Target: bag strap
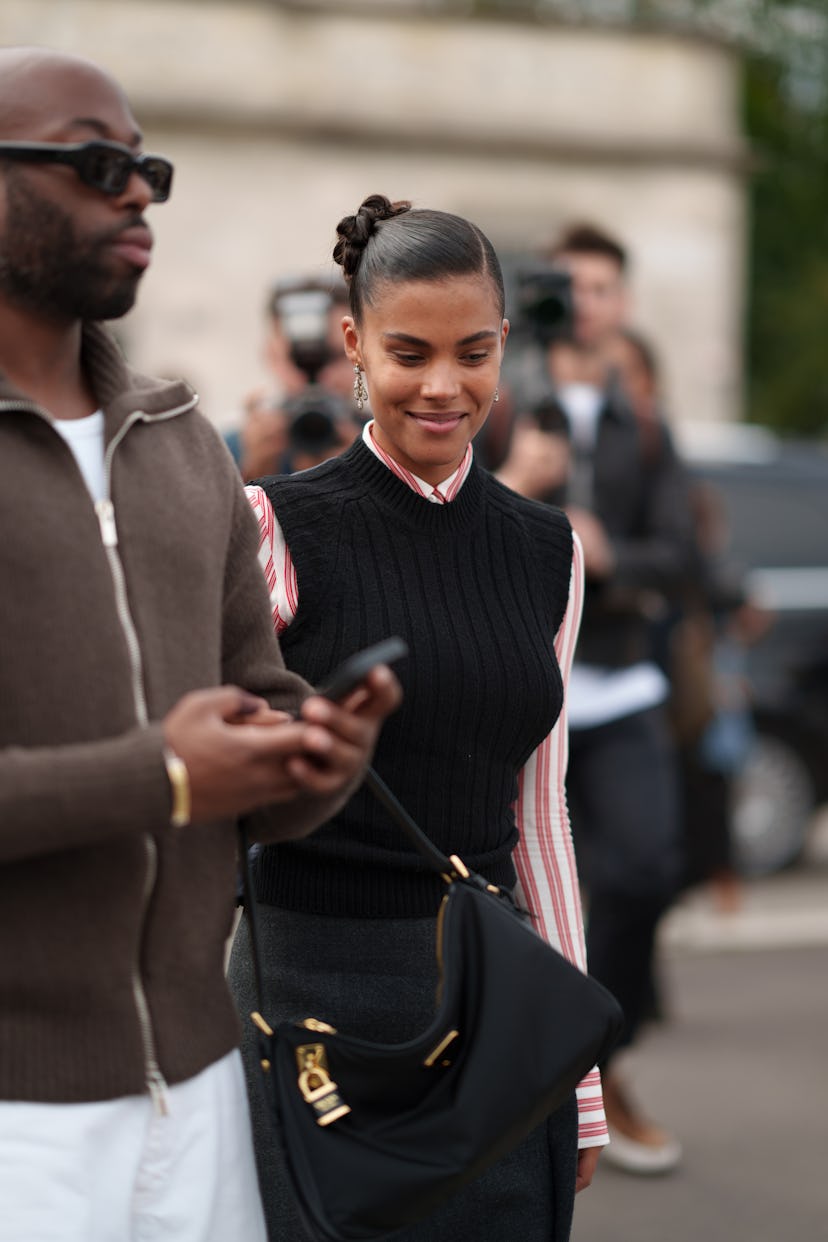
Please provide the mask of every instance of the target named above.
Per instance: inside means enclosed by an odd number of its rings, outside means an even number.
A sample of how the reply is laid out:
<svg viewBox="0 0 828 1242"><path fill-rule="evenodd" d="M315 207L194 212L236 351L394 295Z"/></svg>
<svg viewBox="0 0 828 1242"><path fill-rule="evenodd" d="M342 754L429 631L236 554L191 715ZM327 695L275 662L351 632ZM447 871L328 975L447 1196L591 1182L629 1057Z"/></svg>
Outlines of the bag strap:
<svg viewBox="0 0 828 1242"><path fill-rule="evenodd" d="M409 840L426 860L431 868L443 878L449 879L459 874L464 878L470 878L467 870L459 859L447 856L439 850L411 817L387 785L372 767L368 767L364 779L364 784L382 804ZM239 824L240 856L244 909L248 924L258 1012L262 1014L264 993L260 949L261 938L256 896L251 864L249 843L245 819L240 819Z"/></svg>
<svg viewBox="0 0 828 1242"><path fill-rule="evenodd" d="M433 870L443 877L456 871L456 861L441 852L408 813L387 785L372 767L368 767L364 779L364 784L382 804L418 851L422 854Z"/></svg>
<svg viewBox="0 0 828 1242"><path fill-rule="evenodd" d="M238 825L243 911L247 921L248 927L253 968L257 1011L262 1015L264 991L261 965L258 905L255 892L250 855L250 847L246 824L246 820L241 818Z"/></svg>
<svg viewBox="0 0 828 1242"><path fill-rule="evenodd" d="M469 869L457 855L447 856L441 852L408 813L391 790L373 768L367 767L364 784L384 806L414 846L422 855L437 874L448 883L460 881L505 898L514 904L510 892L490 882L483 876Z"/></svg>

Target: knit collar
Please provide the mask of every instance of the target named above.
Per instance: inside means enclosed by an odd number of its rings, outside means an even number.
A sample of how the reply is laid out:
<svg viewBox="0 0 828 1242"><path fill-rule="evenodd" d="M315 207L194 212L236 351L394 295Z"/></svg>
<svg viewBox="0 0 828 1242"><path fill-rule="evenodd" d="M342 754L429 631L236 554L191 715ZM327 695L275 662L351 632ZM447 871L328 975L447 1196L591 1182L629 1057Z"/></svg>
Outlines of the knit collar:
<svg viewBox="0 0 828 1242"><path fill-rule="evenodd" d="M186 382L161 380L138 373L126 363L117 344L107 329L99 324L88 324L83 326L82 357L94 393L104 411L107 441L126 418L138 409L147 417L167 414L180 408L189 409L197 404L197 396Z"/></svg>
<svg viewBox="0 0 828 1242"><path fill-rule="evenodd" d="M419 495L431 503L450 503L455 499L466 479L473 459L471 442L467 446L460 463L451 474L436 485L432 485L402 466L379 445L373 432L374 421L372 420L363 427L362 439L370 451L382 461L394 473L405 482Z"/></svg>
<svg viewBox="0 0 828 1242"><path fill-rule="evenodd" d="M366 488L378 504L393 513L393 520L437 531L448 531L462 528L477 520L483 506L485 474L472 459L465 481L453 501L442 505L429 502L411 488L409 484L392 472L365 444L361 435L339 459L346 470Z"/></svg>

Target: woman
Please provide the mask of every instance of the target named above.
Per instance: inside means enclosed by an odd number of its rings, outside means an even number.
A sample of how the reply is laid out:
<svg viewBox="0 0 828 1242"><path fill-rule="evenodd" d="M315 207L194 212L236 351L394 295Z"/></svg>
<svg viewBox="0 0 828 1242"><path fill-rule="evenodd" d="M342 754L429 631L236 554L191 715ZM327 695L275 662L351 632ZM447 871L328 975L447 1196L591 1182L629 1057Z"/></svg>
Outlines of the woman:
<svg viewBox="0 0 828 1242"><path fill-rule="evenodd" d="M475 465L470 445L498 398L497 385L507 331L501 270L489 240L468 220L372 196L340 223L334 255L349 284L351 314L343 320L345 352L354 366L357 401L370 397L373 421L345 454L301 475L266 480L250 494L263 530L262 550L286 663L317 685L345 656L394 633L406 638L411 655L396 668L404 687L404 706L385 724L374 766L437 845L496 883L517 888L553 944L583 967L585 958L579 897L563 789L566 753L563 693L580 615L582 573L579 548L561 511L516 496ZM318 1015L345 1032L379 1040L404 1040L422 1031L433 1011L436 982L435 919L442 888L371 795L362 789L335 820L299 845L265 849L257 860L257 892L263 904L268 1015L280 1021ZM473 1239L563 1242L569 1236L574 1189L590 1182L605 1133L597 1071L580 1087L581 1152L575 1100L420 1226L395 1235L401 1242ZM298 1239L303 1235L283 1183L263 1107L251 1043L248 1052L260 1175L271 1239ZM232 954L231 978L242 1014L255 1008L246 928L242 926Z"/></svg>

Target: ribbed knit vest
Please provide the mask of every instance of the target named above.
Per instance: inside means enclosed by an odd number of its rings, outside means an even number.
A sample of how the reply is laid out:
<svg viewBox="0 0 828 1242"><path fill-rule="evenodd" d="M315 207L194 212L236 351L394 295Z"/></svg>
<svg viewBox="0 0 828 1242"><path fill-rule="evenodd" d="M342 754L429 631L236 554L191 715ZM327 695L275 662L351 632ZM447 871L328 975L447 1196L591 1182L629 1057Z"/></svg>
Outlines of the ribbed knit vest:
<svg viewBox="0 0 828 1242"><path fill-rule="evenodd" d="M317 685L349 654L396 633L407 641L410 655L394 667L403 685L404 704L383 726L373 765L421 827L445 853L454 853L495 883L511 886L516 879L511 857L517 835L513 810L519 770L553 726L562 705L562 684L552 645L567 604L572 550L570 526L561 511L520 498L474 465L455 500L442 506L422 499L375 457L360 439L342 456L304 473L267 480L263 484L284 532L297 573L299 600L296 618L280 638L286 664ZM306 840L263 849L256 867L261 900L288 909L361 917L406 917L432 914L440 901L441 885L373 796L362 789L335 818Z"/></svg>

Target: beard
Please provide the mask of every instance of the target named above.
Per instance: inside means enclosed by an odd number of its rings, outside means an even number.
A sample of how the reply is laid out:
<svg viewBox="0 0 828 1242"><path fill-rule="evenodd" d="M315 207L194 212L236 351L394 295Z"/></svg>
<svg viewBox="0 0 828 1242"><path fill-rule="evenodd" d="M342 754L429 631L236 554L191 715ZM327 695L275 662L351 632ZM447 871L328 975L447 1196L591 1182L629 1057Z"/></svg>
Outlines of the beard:
<svg viewBox="0 0 828 1242"><path fill-rule="evenodd" d="M17 307L54 322L115 319L124 315L134 303L142 271L117 276L106 265L106 248L113 236L113 231L83 239L78 238L72 218L57 204L36 194L10 171L6 181L6 223L0 258L0 294ZM140 222L137 217L127 223L133 225Z"/></svg>

